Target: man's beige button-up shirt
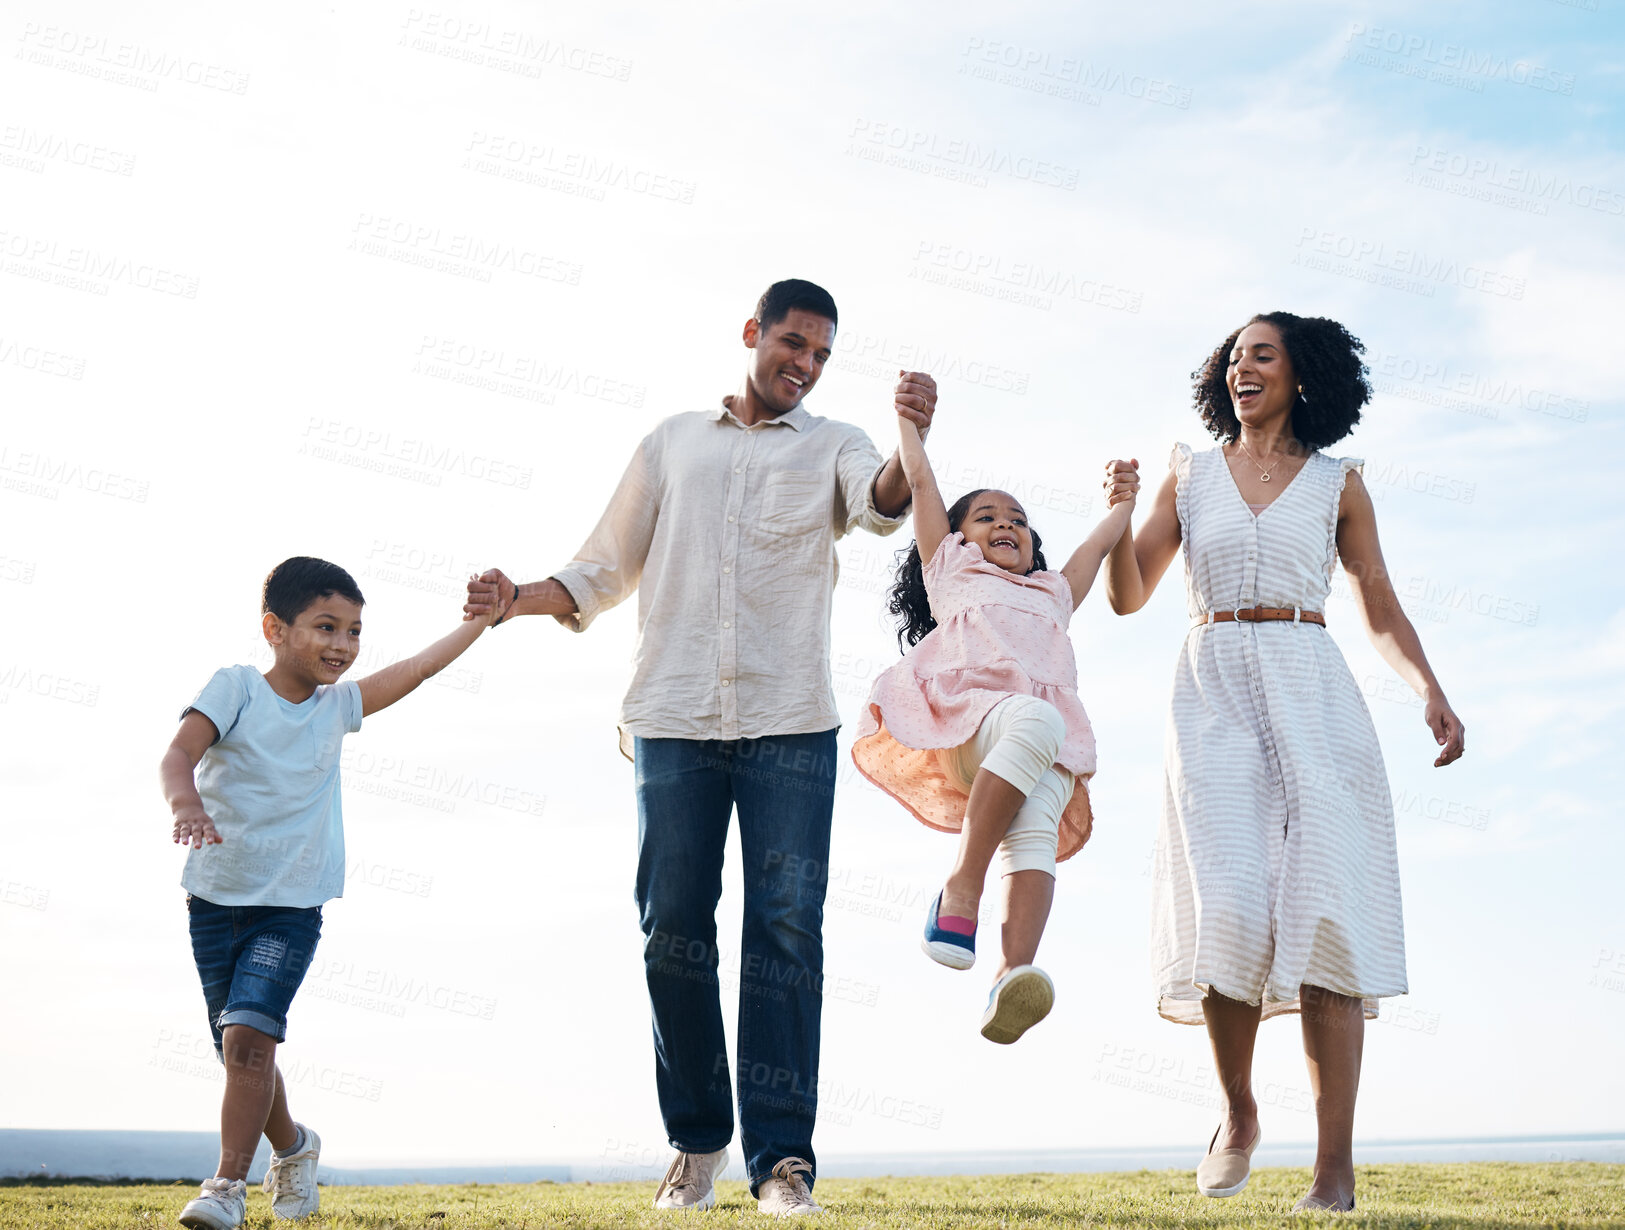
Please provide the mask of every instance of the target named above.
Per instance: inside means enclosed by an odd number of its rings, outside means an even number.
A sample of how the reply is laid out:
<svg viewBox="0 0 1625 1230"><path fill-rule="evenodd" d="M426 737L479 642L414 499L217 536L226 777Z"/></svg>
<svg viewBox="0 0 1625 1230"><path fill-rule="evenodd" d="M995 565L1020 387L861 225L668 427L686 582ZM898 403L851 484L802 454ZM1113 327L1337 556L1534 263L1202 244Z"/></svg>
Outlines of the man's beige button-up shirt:
<svg viewBox="0 0 1625 1230"><path fill-rule="evenodd" d="M622 751L631 754L631 736L731 740L822 731L839 725L830 672L830 617L838 568L835 541L857 527L882 535L896 531L908 514L885 518L875 508L872 487L884 460L866 434L855 426L812 415L802 407L747 427L725 407L666 418L642 441L596 528L571 563L554 574L576 602L578 613L560 618L566 626L583 631L599 613L639 590L639 623L633 678L621 709Z"/></svg>

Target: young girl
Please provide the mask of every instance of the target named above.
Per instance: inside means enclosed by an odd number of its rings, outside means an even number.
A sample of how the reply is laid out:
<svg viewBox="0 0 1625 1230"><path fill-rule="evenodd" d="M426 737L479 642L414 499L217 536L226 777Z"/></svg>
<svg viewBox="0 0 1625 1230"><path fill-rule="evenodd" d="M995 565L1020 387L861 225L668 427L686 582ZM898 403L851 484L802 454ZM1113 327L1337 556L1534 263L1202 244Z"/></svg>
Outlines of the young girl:
<svg viewBox="0 0 1625 1230"><path fill-rule="evenodd" d="M1074 854L1088 839L1092 816L1085 782L1095 769L1094 737L1076 691L1076 668L1066 625L1091 586L1101 563L1128 525L1134 499L1126 492L1060 571L1050 571L1020 503L1002 490L973 490L945 509L915 424L899 415L902 462L912 493L916 542L900 566L889 605L911 650L876 680L852 752L859 770L932 828L960 834L958 859L927 915L923 948L933 960L964 970L974 964L976 922L986 875L997 848L1007 889L1000 964L980 1028L984 1038L1010 1044L1050 1012L1054 984L1032 963L1051 907L1056 862Z"/></svg>

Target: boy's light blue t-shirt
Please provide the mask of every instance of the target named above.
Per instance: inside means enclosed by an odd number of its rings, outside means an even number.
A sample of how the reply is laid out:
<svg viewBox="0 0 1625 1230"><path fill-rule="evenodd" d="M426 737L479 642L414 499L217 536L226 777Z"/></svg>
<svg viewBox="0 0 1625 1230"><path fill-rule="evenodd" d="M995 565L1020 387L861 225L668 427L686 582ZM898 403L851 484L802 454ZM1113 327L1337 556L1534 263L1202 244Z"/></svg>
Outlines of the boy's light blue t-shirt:
<svg viewBox="0 0 1625 1230"><path fill-rule="evenodd" d="M220 736L200 760L195 780L204 806L223 842L189 850L181 883L188 892L216 904L230 906L266 905L308 908L342 895L346 871L340 795L340 750L343 735L361 728L362 702L358 684L350 680L319 687L309 699L297 705L277 695L257 668L240 665L219 669L184 712L196 710L214 723Z"/></svg>

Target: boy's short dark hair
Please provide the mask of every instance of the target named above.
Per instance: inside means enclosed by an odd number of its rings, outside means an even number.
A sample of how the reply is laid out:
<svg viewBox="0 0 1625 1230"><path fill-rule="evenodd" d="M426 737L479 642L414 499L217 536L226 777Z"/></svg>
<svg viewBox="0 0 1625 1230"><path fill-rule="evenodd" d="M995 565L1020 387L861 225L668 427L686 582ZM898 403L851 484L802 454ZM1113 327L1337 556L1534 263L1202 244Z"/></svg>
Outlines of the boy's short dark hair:
<svg viewBox="0 0 1625 1230"><path fill-rule="evenodd" d="M829 319L834 323L838 323L836 304L831 295L821 287L809 281L798 279L789 279L774 283L763 294L756 305L754 318L764 332L783 319L793 310L804 310Z"/></svg>
<svg viewBox="0 0 1625 1230"><path fill-rule="evenodd" d="M355 581L347 571L336 565L314 557L292 557L277 565L265 579L262 594L262 613L272 613L289 625L316 600L336 594L364 606L365 601Z"/></svg>

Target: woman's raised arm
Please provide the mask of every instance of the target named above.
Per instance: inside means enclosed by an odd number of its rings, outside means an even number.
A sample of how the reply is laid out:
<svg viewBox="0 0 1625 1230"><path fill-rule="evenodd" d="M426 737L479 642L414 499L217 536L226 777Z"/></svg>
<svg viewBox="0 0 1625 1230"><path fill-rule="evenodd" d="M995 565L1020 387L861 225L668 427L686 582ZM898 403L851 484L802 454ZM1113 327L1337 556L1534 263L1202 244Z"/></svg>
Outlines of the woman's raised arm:
<svg viewBox="0 0 1625 1230"><path fill-rule="evenodd" d="M1131 524L1108 555L1106 562L1106 596L1113 611L1121 615L1139 611L1149 599L1180 546L1181 532L1175 503L1177 487L1175 474L1170 470L1157 492L1149 514L1142 523L1138 535ZM1138 489L1139 479L1137 469L1132 462L1119 460L1108 463L1105 484L1109 503L1114 503Z"/></svg>

